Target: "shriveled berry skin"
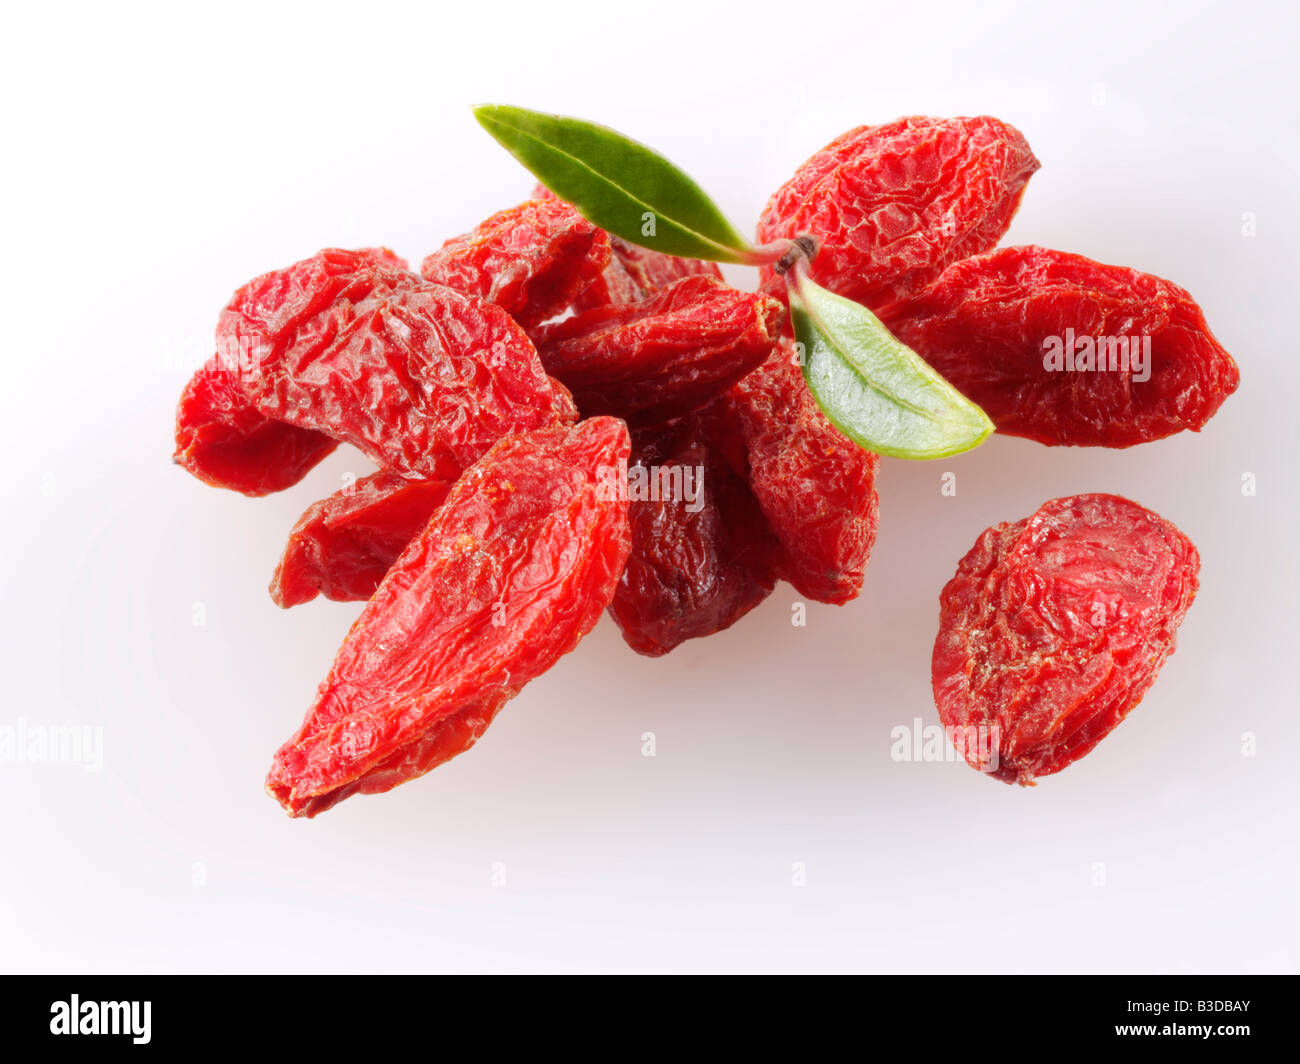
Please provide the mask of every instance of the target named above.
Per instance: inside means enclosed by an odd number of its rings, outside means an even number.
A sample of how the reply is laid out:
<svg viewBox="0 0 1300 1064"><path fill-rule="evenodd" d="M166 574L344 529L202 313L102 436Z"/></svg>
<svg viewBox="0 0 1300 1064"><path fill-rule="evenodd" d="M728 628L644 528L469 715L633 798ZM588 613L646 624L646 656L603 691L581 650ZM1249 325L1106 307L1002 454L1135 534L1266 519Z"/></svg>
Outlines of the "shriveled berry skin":
<svg viewBox="0 0 1300 1064"><path fill-rule="evenodd" d="M219 318L218 352L229 364L246 366L241 386L254 407L265 417L352 443L380 467L426 479L451 479L504 435L572 421L577 414L567 393L547 377L526 334L502 308L390 266L357 264L355 253L328 250L298 264L260 277L240 289Z"/></svg>
<svg viewBox="0 0 1300 1064"><path fill-rule="evenodd" d="M808 159L772 197L759 220L758 235L761 243L812 234L821 246L810 267L813 279L834 292L878 310L929 282L951 263L994 246L1009 226L1028 180L1040 165L1021 132L989 116L950 118L911 116L882 125L860 127L842 135ZM784 284L767 268L763 274L764 290L778 291Z"/></svg>
<svg viewBox="0 0 1300 1064"><path fill-rule="evenodd" d="M1006 247L954 264L930 286L890 308L882 318L891 330L990 415L999 431L1051 445L1126 447L1202 428L1239 384L1238 365L1211 334L1201 310L1185 290L1154 275L1040 247ZM1150 340L1149 380L1141 381L1117 354L1113 370L1108 346L1105 370L1049 368L1044 364L1049 342L1070 337Z"/></svg>
<svg viewBox="0 0 1300 1064"><path fill-rule="evenodd" d="M687 276L639 303L599 307L535 330L533 335L546 370L569 388L583 415L608 414L639 424L660 423L699 408L722 393L766 358L777 341L785 310L775 299L733 289L710 276Z"/></svg>
<svg viewBox="0 0 1300 1064"><path fill-rule="evenodd" d="M967 762L1004 782L1027 785L1082 758L1138 704L1175 646L1175 634L1198 589L1199 556L1193 544L1170 522L1128 500L1113 495L1089 494L1050 500L1026 520L991 527L981 535L941 594L940 626L931 661L934 696L944 726L988 729L990 756L981 764L978 743L966 741Z"/></svg>
<svg viewBox="0 0 1300 1064"><path fill-rule="evenodd" d="M324 433L287 424L264 416L254 405L245 386L252 365L237 352L228 349L213 356L190 380L183 392L177 409L175 461L205 483L258 497L290 487L337 447L337 440ZM322 253L311 283L323 298L347 284L352 277L378 266L406 272L408 263L386 248L368 248L350 252Z"/></svg>
<svg viewBox="0 0 1300 1064"><path fill-rule="evenodd" d="M310 601L319 594L336 601L367 600L410 541L422 530L450 491L452 482L409 479L393 472L381 471L366 477L309 507L295 525L270 585L271 598L284 609Z"/></svg>
<svg viewBox="0 0 1300 1064"><path fill-rule="evenodd" d="M635 432L628 487L635 488L642 472L646 483L666 470L680 478L687 469L696 478L693 503L680 493L660 491L658 499L633 498L629 503L632 549L609 610L630 648L647 656L663 656L686 640L706 636L727 628L767 597L775 583L773 568L778 546L745 480L733 470L716 441L717 420L707 415L691 415L665 426Z"/></svg>
<svg viewBox="0 0 1300 1064"><path fill-rule="evenodd" d="M179 401L176 417L174 461L209 485L234 490L250 496L262 496L288 488L301 480L308 472L338 446L338 441L323 433L284 424L264 417L251 403L244 391L238 375L216 354L188 382Z"/></svg>
<svg viewBox="0 0 1300 1064"><path fill-rule="evenodd" d="M673 256L637 246L611 235L612 258L598 280L579 294L573 303L577 311L602 306L639 302L665 289L681 278L691 276L706 276L722 281L721 271L715 263Z"/></svg>
<svg viewBox="0 0 1300 1064"><path fill-rule="evenodd" d="M556 428L504 438L460 478L437 513L394 564L351 629L299 732L276 753L267 782L268 791L293 816L314 816L354 793L380 793L426 772L471 746L507 700L571 649L593 627L612 598L629 551L627 500L608 490L609 472L627 461L631 445L625 424L599 417L570 428Z"/></svg>
<svg viewBox="0 0 1300 1064"><path fill-rule="evenodd" d="M778 570L804 597L839 605L858 596L878 525L878 505L875 481L879 457L860 448L831 425L806 386L791 340L785 339L764 363L734 386L722 401L744 445L750 486L782 548Z"/></svg>
<svg viewBox="0 0 1300 1064"><path fill-rule="evenodd" d="M606 234L612 253L608 264L594 282L581 290L573 301L573 309L579 312L597 307L638 302L662 290L683 277L698 275L710 276L722 281L721 271L715 263L669 255L632 244L612 234ZM532 194L537 199L561 202L545 185L537 184Z"/></svg>
<svg viewBox="0 0 1300 1064"><path fill-rule="evenodd" d="M502 307L527 329L563 312L579 294L598 280L611 262L610 238L564 202L552 198L531 200L511 209L496 213L470 232L447 241L442 248L425 259L420 270L425 279L483 299Z"/></svg>

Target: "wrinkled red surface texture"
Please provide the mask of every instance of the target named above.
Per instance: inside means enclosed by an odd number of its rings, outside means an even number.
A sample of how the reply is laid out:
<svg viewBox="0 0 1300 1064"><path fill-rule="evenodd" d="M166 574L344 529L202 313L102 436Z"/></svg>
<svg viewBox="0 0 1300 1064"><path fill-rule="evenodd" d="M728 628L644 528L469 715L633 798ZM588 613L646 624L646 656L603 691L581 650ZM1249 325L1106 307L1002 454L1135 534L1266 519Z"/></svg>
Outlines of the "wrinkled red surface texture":
<svg viewBox="0 0 1300 1064"><path fill-rule="evenodd" d="M206 483L256 497L289 488L337 447L338 441L327 434L269 418L259 411L244 386L251 366L238 358L238 352L219 351L194 375L182 393L177 412L175 461ZM336 277L365 271L376 265L404 272L408 263L386 248L367 248L326 259L326 251L320 255L322 272L332 272Z"/></svg>
<svg viewBox="0 0 1300 1064"><path fill-rule="evenodd" d="M578 295L600 279L611 263L610 238L564 202L553 199L535 199L494 215L470 232L447 241L440 250L425 259L420 270L425 279L481 298L502 307L521 325L528 329L564 311Z"/></svg>
<svg viewBox="0 0 1300 1064"><path fill-rule="evenodd" d="M258 497L293 486L338 446L338 441L323 433L286 424L266 418L253 405L243 390L239 376L216 354L188 381L180 399L176 416L174 460L205 483Z"/></svg>
<svg viewBox="0 0 1300 1064"><path fill-rule="evenodd" d="M574 302L575 309L580 310L601 306L638 302L663 290L684 277L705 276L722 281L721 271L715 263L673 256L637 246L611 235L610 240L613 254L610 262L596 282L582 292Z"/></svg>
<svg viewBox="0 0 1300 1064"><path fill-rule="evenodd" d="M694 504L679 491L629 501L632 551L610 611L629 645L640 653L658 657L686 641L727 628L768 596L777 578L788 579L806 598L838 604L857 597L877 528L876 456L858 448L831 427L808 393L789 344L723 398L684 418L634 432L631 470L679 487L687 469L698 494ZM272 596L283 606L310 600L319 590L336 599L368 598L391 562L442 501L446 486L380 473L315 504L299 519L272 584Z"/></svg>
<svg viewBox="0 0 1300 1064"><path fill-rule="evenodd" d="M837 604L853 599L861 591L864 571L878 528L878 505L875 483L879 457L858 447L830 423L808 390L790 340L784 340L762 366L742 379L722 401L746 454L749 483L767 521L782 546L777 572L807 598Z"/></svg>
<svg viewBox="0 0 1300 1064"><path fill-rule="evenodd" d="M635 424L655 424L691 412L719 395L766 358L777 340L785 310L775 299L733 289L713 277L698 275L685 277L640 302L594 308L533 331L545 370L569 387L583 415L604 414L621 417Z"/></svg>
<svg viewBox="0 0 1300 1064"><path fill-rule="evenodd" d="M989 758L968 737L964 753L968 762L1004 782L1030 785L1036 777L1055 773L1085 755L1136 706L1175 647L1175 633L1196 593L1199 558L1194 546L1172 523L1128 500L1113 495L1089 494L1050 500L1028 519L987 528L964 558L940 597L940 625L932 656L933 691L941 719L947 728L980 727L999 741L988 744Z"/></svg>
<svg viewBox="0 0 1300 1064"><path fill-rule="evenodd" d="M226 465L243 471L240 448L264 421L278 422L311 436L287 435L297 447L280 442L277 454L294 459L261 477L227 478L225 485L258 494L305 472L304 451L319 459L329 447L313 448L320 435L351 443L383 468L429 479L453 478L503 435L575 420L576 411L566 391L547 377L526 334L500 307L427 281L392 262L377 260L375 253L330 249L288 268L263 275L237 291L218 321L217 354L201 374L219 366L224 387L187 388L178 417L177 460L213 484L222 466L207 453L215 442ZM231 409L210 403L214 396L231 399L258 417L251 430ZM214 437L204 430L214 422L221 431ZM232 442L230 426L241 432Z"/></svg>
<svg viewBox="0 0 1300 1064"><path fill-rule="evenodd" d="M381 467L431 479L450 478L483 454L500 436L542 427L575 417L568 396L547 378L525 333L501 308L406 272L375 266L357 271L338 271L330 260L339 253L327 252L294 267L260 277L238 292L218 321L218 350L246 354L252 364L245 388L261 413L287 423L326 432L353 444Z"/></svg>
<svg viewBox="0 0 1300 1064"><path fill-rule="evenodd" d="M423 529L452 488L452 482L414 480L395 473L381 471L366 477L309 507L296 524L270 584L271 597L284 609L310 601L319 594L336 601L367 600L408 543Z"/></svg>
<svg viewBox="0 0 1300 1064"><path fill-rule="evenodd" d="M1237 364L1212 335L1200 309L1185 290L1165 280L1130 268L1102 264L1075 254L1028 246L1004 248L954 264L929 286L890 308L881 316L890 329L989 414L999 431L1049 444L1124 447L1162 438L1186 429L1199 430L1240 383ZM1048 339L1066 340L1068 329L1072 337L1150 339L1150 379L1140 381L1117 354L1113 370L1108 348L1105 369L1046 369L1044 359Z"/></svg>
<svg viewBox="0 0 1300 1064"><path fill-rule="evenodd" d="M655 484L653 498L634 498L628 503L633 546L609 611L630 647L642 654L659 657L689 639L703 637L729 627L771 593L775 580L774 567L778 546L743 475L732 468L717 437L718 419L708 413L691 415L666 426L636 431L628 487Z"/></svg>
<svg viewBox="0 0 1300 1064"><path fill-rule="evenodd" d="M758 237L764 243L809 234L819 239L820 249L809 269L813 279L830 290L878 310L929 282L951 263L994 246L1008 228L1029 179L1040 165L1020 131L992 117L941 118L914 116L875 126L863 126L845 133L808 159L772 197L759 220ZM763 272L763 290L779 292L784 283L766 267Z"/></svg>
<svg viewBox="0 0 1300 1064"><path fill-rule="evenodd" d="M631 545L626 500L609 490L611 471L629 458L630 442L626 427L616 419L596 418L571 426L504 438L461 477L431 521L398 558L351 629L300 730L276 755L267 782L268 791L294 816L314 816L354 793L380 793L426 772L472 746L505 702L572 648L592 628L612 598Z"/></svg>

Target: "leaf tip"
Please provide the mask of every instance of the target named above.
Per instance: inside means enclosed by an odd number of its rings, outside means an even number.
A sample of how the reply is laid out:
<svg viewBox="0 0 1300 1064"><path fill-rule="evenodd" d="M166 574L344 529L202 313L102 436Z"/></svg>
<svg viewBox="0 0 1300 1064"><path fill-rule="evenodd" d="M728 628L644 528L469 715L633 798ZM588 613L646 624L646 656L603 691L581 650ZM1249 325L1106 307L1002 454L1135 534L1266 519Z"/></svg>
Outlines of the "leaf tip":
<svg viewBox="0 0 1300 1064"><path fill-rule="evenodd" d="M968 404L971 414L972 441L969 450L983 443L991 435L995 432L996 426L986 412L977 404L963 396L963 400Z"/></svg>

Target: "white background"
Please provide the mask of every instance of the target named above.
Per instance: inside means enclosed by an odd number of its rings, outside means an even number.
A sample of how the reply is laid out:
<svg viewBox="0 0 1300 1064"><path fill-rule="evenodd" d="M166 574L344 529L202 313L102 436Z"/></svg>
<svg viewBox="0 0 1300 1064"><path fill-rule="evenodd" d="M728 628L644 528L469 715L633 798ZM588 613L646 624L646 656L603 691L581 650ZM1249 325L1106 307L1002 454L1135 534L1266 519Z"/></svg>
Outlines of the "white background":
<svg viewBox="0 0 1300 1064"><path fill-rule="evenodd" d="M3 724L102 726L105 767L0 762L0 966L8 970L181 971L526 970L1291 971L1297 970L1297 351L1297 31L1291 4L1109 4L667 4L251 4L11 8L4 37L3 452ZM731 630L652 661L630 653L609 621L508 708L473 752L384 797L352 799L316 821L290 821L261 789L272 751L295 729L358 606L319 602L283 614L264 591L287 530L303 507L367 466L352 452L336 454L293 490L259 501L207 488L170 463L172 410L187 376L209 354L216 313L238 283L331 245L387 244L414 259L526 193L531 179L472 122L469 103L504 101L599 119L656 146L693 173L743 227L805 156L848 127L912 113L996 115L1022 128L1043 163L1008 236L1142 268L1186 285L1242 368L1243 386L1205 431L1126 451L1054 449L1005 438L945 463L883 463L880 534L862 597L847 607L811 606L807 628L792 628L787 586ZM1203 585L1172 658L1142 706L1088 758L1031 790L1002 786L959 764L892 762L890 728L936 720L927 672L940 588L985 525L1024 516L1049 497L1095 489L1125 494L1173 519L1201 548ZM942 472L957 473L958 497L940 496ZM657 734L657 757L640 756L645 731Z"/></svg>

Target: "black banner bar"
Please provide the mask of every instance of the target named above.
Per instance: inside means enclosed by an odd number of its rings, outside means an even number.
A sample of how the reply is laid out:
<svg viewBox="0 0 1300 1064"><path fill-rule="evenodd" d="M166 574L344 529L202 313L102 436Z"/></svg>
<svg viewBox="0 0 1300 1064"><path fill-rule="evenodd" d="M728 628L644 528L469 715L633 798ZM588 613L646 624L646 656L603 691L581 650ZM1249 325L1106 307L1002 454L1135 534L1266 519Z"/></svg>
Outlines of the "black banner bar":
<svg viewBox="0 0 1300 1064"><path fill-rule="evenodd" d="M843 1032L864 1050L899 1043L928 1050L985 1047L1037 1054L1058 1049L1171 1048L1180 1054L1198 1045L1221 1051L1280 1049L1293 1056L1297 1018L1295 977L1235 976L966 976L854 976L846 994L829 997L822 977L782 978L779 987L752 976L730 991L670 984L666 979L565 977L578 983L556 995L519 977L497 978L490 987L468 976L309 976L45 975L10 977L0 1010L4 1046L43 1051L71 1046L90 1052L173 1052L178 1049L323 1051L332 1055L417 1042L438 1053L440 1031L454 1043L481 1038L489 1049L518 1037L558 1047L561 1036L588 1046L601 1044L622 1025L635 1040L681 1049L701 1030L728 1047L755 1041L770 1049L787 1040L814 1050L828 1034Z"/></svg>

